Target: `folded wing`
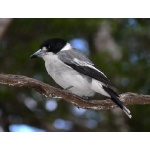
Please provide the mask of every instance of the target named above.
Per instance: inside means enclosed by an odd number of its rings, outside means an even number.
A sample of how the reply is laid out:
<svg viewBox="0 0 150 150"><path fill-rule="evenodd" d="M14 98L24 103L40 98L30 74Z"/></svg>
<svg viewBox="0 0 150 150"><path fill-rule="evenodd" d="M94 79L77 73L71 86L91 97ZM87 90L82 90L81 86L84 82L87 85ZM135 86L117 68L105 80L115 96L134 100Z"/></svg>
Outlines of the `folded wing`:
<svg viewBox="0 0 150 150"><path fill-rule="evenodd" d="M105 74L96 68L95 68L93 63L86 57L85 56L84 54L76 50L67 50L69 51L65 51L59 52L59 57L61 60L62 61L69 66L80 73L91 77L92 78L93 78L99 81L104 83L104 84L112 86L111 82L110 81Z"/></svg>

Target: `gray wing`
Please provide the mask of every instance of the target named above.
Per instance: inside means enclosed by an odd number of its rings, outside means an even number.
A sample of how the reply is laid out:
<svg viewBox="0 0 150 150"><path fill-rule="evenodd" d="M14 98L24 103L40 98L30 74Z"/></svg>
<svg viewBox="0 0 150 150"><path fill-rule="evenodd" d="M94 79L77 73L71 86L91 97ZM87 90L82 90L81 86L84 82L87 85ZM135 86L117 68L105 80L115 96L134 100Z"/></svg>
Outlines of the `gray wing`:
<svg viewBox="0 0 150 150"><path fill-rule="evenodd" d="M91 77L97 80L102 82L107 85L111 85L112 86L111 82L110 81L103 72L102 72L96 68L95 67L93 63L81 52L75 49L71 50L67 50L59 52L58 55L59 59L66 64L72 68L80 73Z"/></svg>
<svg viewBox="0 0 150 150"><path fill-rule="evenodd" d="M70 63L68 62L72 62L75 57L76 59L84 61L92 65L94 65L83 53L78 50L74 49L70 49L72 50L68 50L60 51L58 54L59 58L64 62L64 61Z"/></svg>

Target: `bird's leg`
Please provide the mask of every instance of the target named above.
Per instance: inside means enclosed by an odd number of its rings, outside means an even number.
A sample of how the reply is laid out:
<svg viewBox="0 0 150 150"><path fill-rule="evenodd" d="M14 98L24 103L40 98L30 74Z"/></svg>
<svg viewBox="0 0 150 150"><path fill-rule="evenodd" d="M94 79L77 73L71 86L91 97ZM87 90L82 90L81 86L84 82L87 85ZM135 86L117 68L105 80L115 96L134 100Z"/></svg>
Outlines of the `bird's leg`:
<svg viewBox="0 0 150 150"><path fill-rule="evenodd" d="M89 101L89 97L86 96L82 96L82 98Z"/></svg>
<svg viewBox="0 0 150 150"><path fill-rule="evenodd" d="M64 89L67 90L68 90L72 88L74 86L70 86L66 88Z"/></svg>

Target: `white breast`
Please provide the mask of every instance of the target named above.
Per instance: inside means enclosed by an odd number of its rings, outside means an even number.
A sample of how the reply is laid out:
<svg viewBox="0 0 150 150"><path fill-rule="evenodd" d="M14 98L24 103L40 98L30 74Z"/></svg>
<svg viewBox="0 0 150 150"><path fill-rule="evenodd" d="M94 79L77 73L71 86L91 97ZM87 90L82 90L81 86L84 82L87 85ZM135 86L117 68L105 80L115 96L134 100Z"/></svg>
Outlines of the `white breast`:
<svg viewBox="0 0 150 150"><path fill-rule="evenodd" d="M69 87L72 87L68 90L75 94L79 96L93 96L95 92L90 88L92 79L91 78L84 75L80 76L82 75L80 74L76 71L62 62L60 59L58 59L57 55L53 55L49 56L44 56L45 64L46 69L49 75L53 78L55 82L65 89Z"/></svg>

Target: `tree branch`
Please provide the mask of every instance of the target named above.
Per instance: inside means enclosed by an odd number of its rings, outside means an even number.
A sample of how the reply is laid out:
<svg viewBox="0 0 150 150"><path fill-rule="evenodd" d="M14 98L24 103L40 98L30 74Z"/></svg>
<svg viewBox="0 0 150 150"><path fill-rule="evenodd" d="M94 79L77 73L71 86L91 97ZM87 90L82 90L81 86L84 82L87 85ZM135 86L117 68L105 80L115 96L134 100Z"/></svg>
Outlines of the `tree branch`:
<svg viewBox="0 0 150 150"><path fill-rule="evenodd" d="M26 87L31 88L37 91L43 95L47 97L60 97L64 100L80 108L92 109L97 110L103 110L110 109L116 107L117 107L110 99L104 100L91 100L89 101L77 96L72 94L65 90L59 89L51 86L47 84L32 78L30 78L26 76L19 75L5 74L0 74L0 84L3 84L16 87ZM142 104L150 104L150 95L145 95L134 93L127 92L129 93L120 94L120 99L125 105Z"/></svg>

